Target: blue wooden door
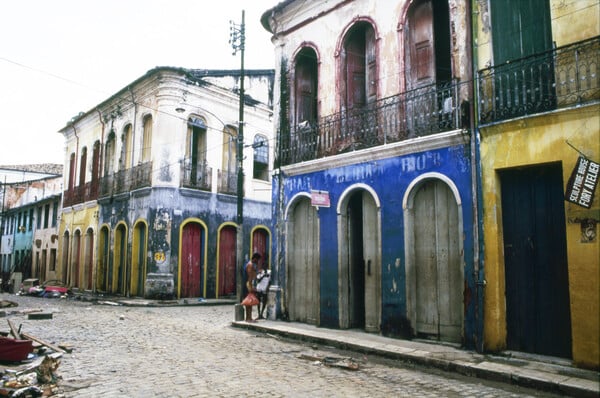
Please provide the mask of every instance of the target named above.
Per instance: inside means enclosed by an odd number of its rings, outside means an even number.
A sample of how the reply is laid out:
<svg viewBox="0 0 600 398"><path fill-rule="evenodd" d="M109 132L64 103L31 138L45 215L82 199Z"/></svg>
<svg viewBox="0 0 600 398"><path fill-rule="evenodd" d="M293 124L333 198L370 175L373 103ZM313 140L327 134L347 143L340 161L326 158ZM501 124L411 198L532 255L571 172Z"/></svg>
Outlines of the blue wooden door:
<svg viewBox="0 0 600 398"><path fill-rule="evenodd" d="M511 350L571 358L571 331L564 207L562 187L562 169L560 163L544 166L515 169L501 172L502 200L502 213L505 266L507 333L507 348Z"/></svg>

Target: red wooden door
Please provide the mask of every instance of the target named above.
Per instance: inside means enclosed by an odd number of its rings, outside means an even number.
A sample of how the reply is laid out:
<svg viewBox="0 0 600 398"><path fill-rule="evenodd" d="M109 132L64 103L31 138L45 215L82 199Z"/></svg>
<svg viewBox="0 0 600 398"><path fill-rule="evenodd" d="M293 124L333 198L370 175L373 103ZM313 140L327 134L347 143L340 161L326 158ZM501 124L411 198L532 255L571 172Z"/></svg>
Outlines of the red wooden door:
<svg viewBox="0 0 600 398"><path fill-rule="evenodd" d="M257 229L253 232L252 241L252 247L253 253L257 252L261 254L261 259L259 263L262 264L266 264L267 269L269 265L268 260L268 235L266 229Z"/></svg>
<svg viewBox="0 0 600 398"><path fill-rule="evenodd" d="M227 226L221 229L219 243L219 263L218 286L218 295L221 296L234 295L236 292L236 266L237 262L236 249L237 232L235 227L231 226Z"/></svg>
<svg viewBox="0 0 600 398"><path fill-rule="evenodd" d="M194 297L201 297L201 281L202 259L202 253L203 249L202 244L202 227L196 223L189 223L184 226L182 237L181 266L181 298Z"/></svg>

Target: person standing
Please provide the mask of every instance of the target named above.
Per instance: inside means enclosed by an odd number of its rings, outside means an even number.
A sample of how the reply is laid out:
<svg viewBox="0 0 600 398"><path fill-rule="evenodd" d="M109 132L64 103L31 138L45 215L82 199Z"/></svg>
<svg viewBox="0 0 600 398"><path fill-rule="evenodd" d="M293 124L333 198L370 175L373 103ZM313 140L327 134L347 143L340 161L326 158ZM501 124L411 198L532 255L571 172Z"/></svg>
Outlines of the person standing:
<svg viewBox="0 0 600 398"><path fill-rule="evenodd" d="M261 256L259 253L254 253L252 256L251 261L248 262L245 267L245 272L246 278L245 287L249 295L251 293L256 294L256 285L255 287L258 265L259 260L260 262ZM245 322L256 322L252 318L252 309L253 305L245 305Z"/></svg>
<svg viewBox="0 0 600 398"><path fill-rule="evenodd" d="M259 300L258 311L258 319L265 319L263 315L265 310L268 298L268 292L270 284L270 272L267 268L266 262L262 262L259 266L259 271L256 278L256 286L257 296Z"/></svg>

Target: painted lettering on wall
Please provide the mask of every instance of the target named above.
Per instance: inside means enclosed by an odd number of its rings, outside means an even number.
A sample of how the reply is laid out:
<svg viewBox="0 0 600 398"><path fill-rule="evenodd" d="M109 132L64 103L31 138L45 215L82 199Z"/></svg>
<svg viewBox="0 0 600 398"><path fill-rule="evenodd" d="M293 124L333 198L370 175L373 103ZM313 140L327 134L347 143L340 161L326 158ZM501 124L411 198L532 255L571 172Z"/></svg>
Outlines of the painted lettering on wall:
<svg viewBox="0 0 600 398"><path fill-rule="evenodd" d="M594 195L598 182L598 174L600 169L600 165L580 155L567 184L565 198L568 201L589 209L592 204Z"/></svg>
<svg viewBox="0 0 600 398"><path fill-rule="evenodd" d="M418 155L406 156L401 159L401 168L403 173L419 171L422 171L427 169L434 165L437 166L441 164L441 154L434 152L428 152Z"/></svg>
<svg viewBox="0 0 600 398"><path fill-rule="evenodd" d="M362 164L353 166L348 170L342 174L338 175L336 178L337 183L349 182L358 181L363 181L371 179L378 170L375 164Z"/></svg>

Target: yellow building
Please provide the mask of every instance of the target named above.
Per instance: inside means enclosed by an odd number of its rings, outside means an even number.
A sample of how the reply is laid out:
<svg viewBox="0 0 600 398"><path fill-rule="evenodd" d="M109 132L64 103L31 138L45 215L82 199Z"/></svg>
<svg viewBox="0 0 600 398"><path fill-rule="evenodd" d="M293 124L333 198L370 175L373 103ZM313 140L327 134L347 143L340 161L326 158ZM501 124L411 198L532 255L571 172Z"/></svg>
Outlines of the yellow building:
<svg viewBox="0 0 600 398"><path fill-rule="evenodd" d="M480 139L483 241L483 256L486 286L484 304L484 349L492 351L507 350L566 358L578 366L598 369L600 356L599 275L600 256L598 230L600 215L597 187L600 158L600 81L598 74L600 55L600 6L597 0L562 1L554 0L473 1L474 60L477 73L477 114Z"/></svg>

